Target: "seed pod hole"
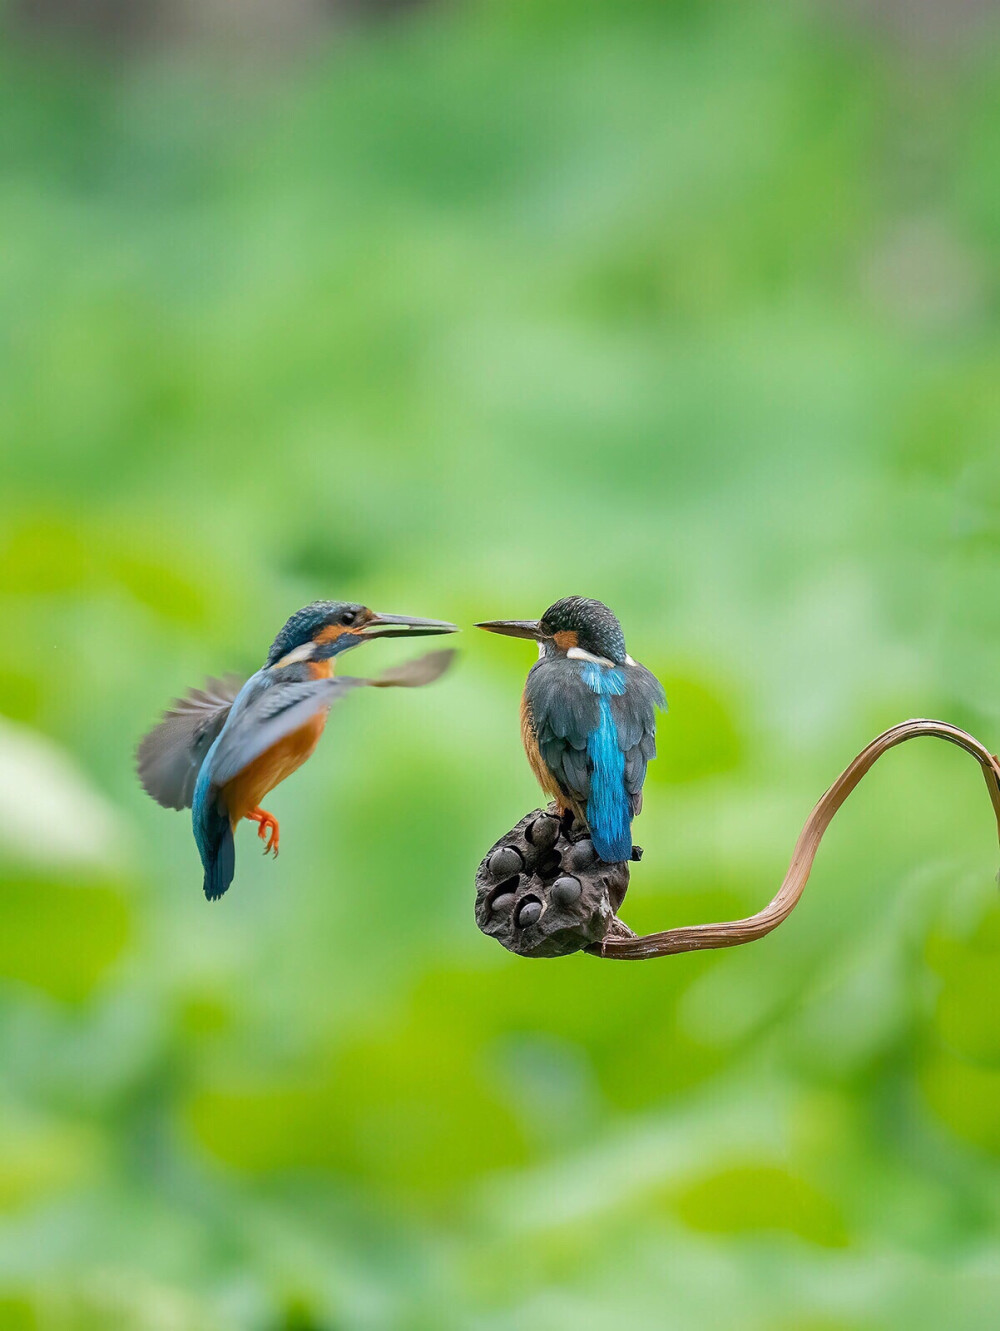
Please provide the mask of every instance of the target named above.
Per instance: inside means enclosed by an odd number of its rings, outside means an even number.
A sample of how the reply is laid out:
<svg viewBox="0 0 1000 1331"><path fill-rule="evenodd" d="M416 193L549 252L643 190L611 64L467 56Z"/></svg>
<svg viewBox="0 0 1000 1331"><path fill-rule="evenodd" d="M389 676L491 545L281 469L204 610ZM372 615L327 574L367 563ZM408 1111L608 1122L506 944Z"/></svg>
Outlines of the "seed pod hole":
<svg viewBox="0 0 1000 1331"><path fill-rule="evenodd" d="M558 851L548 850L539 856L535 869L537 876L543 879L553 878L559 873L562 867L562 860Z"/></svg>
<svg viewBox="0 0 1000 1331"><path fill-rule="evenodd" d="M490 894L488 901L489 910L493 913L501 913L510 909L520 881L518 875L514 875L497 885Z"/></svg>
<svg viewBox="0 0 1000 1331"><path fill-rule="evenodd" d="M530 896L523 899L518 909L516 923L519 928L526 928L536 923L542 915L542 902L536 897Z"/></svg>
<svg viewBox="0 0 1000 1331"><path fill-rule="evenodd" d="M550 899L553 904L564 908L574 905L579 899L582 893L582 884L577 878L565 875L556 879L551 888L549 894Z"/></svg>
<svg viewBox="0 0 1000 1331"><path fill-rule="evenodd" d="M590 838L583 838L572 846L566 857L568 866L578 872L586 870L596 862L597 856Z"/></svg>
<svg viewBox="0 0 1000 1331"><path fill-rule="evenodd" d="M540 850L545 850L554 846L559 836L560 825L557 819L543 815L528 826L525 830L526 839Z"/></svg>
<svg viewBox="0 0 1000 1331"><path fill-rule="evenodd" d="M489 871L495 878L504 879L518 875L524 867L524 862L520 853L516 848L509 846L502 846L493 853L489 860Z"/></svg>

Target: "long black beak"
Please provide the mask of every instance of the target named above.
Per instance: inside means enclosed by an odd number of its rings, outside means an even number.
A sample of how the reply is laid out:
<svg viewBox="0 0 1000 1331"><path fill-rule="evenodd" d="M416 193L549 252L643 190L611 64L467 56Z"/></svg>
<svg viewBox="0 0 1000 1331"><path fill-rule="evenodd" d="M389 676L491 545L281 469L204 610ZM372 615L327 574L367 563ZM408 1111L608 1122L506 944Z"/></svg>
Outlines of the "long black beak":
<svg viewBox="0 0 1000 1331"><path fill-rule="evenodd" d="M361 631L359 637L363 640L384 637L428 636L452 633L459 631L457 626L449 622L426 618L373 613L371 618Z"/></svg>
<svg viewBox="0 0 1000 1331"><path fill-rule="evenodd" d="M477 623L475 626L494 633L510 636L535 640L544 640L551 636L542 629L539 621L502 620Z"/></svg>

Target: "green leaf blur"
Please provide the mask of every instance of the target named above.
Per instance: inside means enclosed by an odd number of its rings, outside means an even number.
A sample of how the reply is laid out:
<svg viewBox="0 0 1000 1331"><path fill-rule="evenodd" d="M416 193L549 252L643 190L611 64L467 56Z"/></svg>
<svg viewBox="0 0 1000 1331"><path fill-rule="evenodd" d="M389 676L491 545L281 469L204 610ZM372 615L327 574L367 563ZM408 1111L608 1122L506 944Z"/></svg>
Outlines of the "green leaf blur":
<svg viewBox="0 0 1000 1331"><path fill-rule="evenodd" d="M85 40L73 25L53 41L10 4L0 60L0 1022L0 1331L708 1331L983 1331L1000 1305L1000 934L995 831L979 773L964 754L923 740L886 756L836 819L799 908L778 932L746 949L638 963L516 960L475 931L472 882L480 856L539 799L518 740L518 701L531 645L470 631L475 619L535 616L561 594L600 596L623 618L630 652L659 673L670 699L635 836L645 849L622 913L641 931L750 914L772 897L812 803L874 733L910 715L941 715L1000 747L1000 157L998 29L991 7L779 4L462 2L334 22L275 42ZM265 861L250 826L239 830L235 887L208 906L188 817L153 805L133 777L133 745L171 698L209 674L256 669L286 615L319 596L460 622L458 667L426 692L358 692L335 710L315 758L268 801L281 823L281 858ZM349 661L358 674L416 654L417 644L377 642Z"/></svg>

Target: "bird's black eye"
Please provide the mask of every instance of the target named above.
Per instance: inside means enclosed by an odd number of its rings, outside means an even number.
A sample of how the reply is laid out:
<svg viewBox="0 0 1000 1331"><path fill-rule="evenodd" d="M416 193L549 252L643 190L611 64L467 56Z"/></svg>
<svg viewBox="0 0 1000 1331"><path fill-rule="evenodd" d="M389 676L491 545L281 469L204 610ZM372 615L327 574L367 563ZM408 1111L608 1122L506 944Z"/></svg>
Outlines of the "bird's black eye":
<svg viewBox="0 0 1000 1331"><path fill-rule="evenodd" d="M357 612L353 610L345 610L341 616L341 623L345 625L350 625L354 623L357 617Z"/></svg>

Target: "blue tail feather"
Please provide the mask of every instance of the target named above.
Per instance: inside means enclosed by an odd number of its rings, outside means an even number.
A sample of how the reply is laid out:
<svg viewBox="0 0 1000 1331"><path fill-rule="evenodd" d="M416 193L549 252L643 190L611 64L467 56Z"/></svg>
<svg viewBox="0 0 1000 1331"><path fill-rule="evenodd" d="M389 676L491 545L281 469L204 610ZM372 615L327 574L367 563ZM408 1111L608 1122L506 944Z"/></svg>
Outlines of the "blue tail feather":
<svg viewBox="0 0 1000 1331"><path fill-rule="evenodd" d="M204 894L210 900L216 900L224 894L232 882L235 871L235 847L232 827L227 817L222 817L220 832L217 842L209 848L205 860Z"/></svg>
<svg viewBox="0 0 1000 1331"><path fill-rule="evenodd" d="M599 725L588 737L587 750L592 769L586 813L594 847L600 859L608 863L614 863L630 859L632 850L631 827L632 803L624 781L625 757L620 746L617 729L607 695L621 696L625 690L625 681L620 671L603 669L588 664L584 672L584 679L599 697Z"/></svg>
<svg viewBox="0 0 1000 1331"><path fill-rule="evenodd" d="M224 894L232 882L235 871L235 849L233 831L227 811L221 807L211 777L211 749L197 777L192 803L192 818L194 835L204 868L204 894L210 900L216 900Z"/></svg>

